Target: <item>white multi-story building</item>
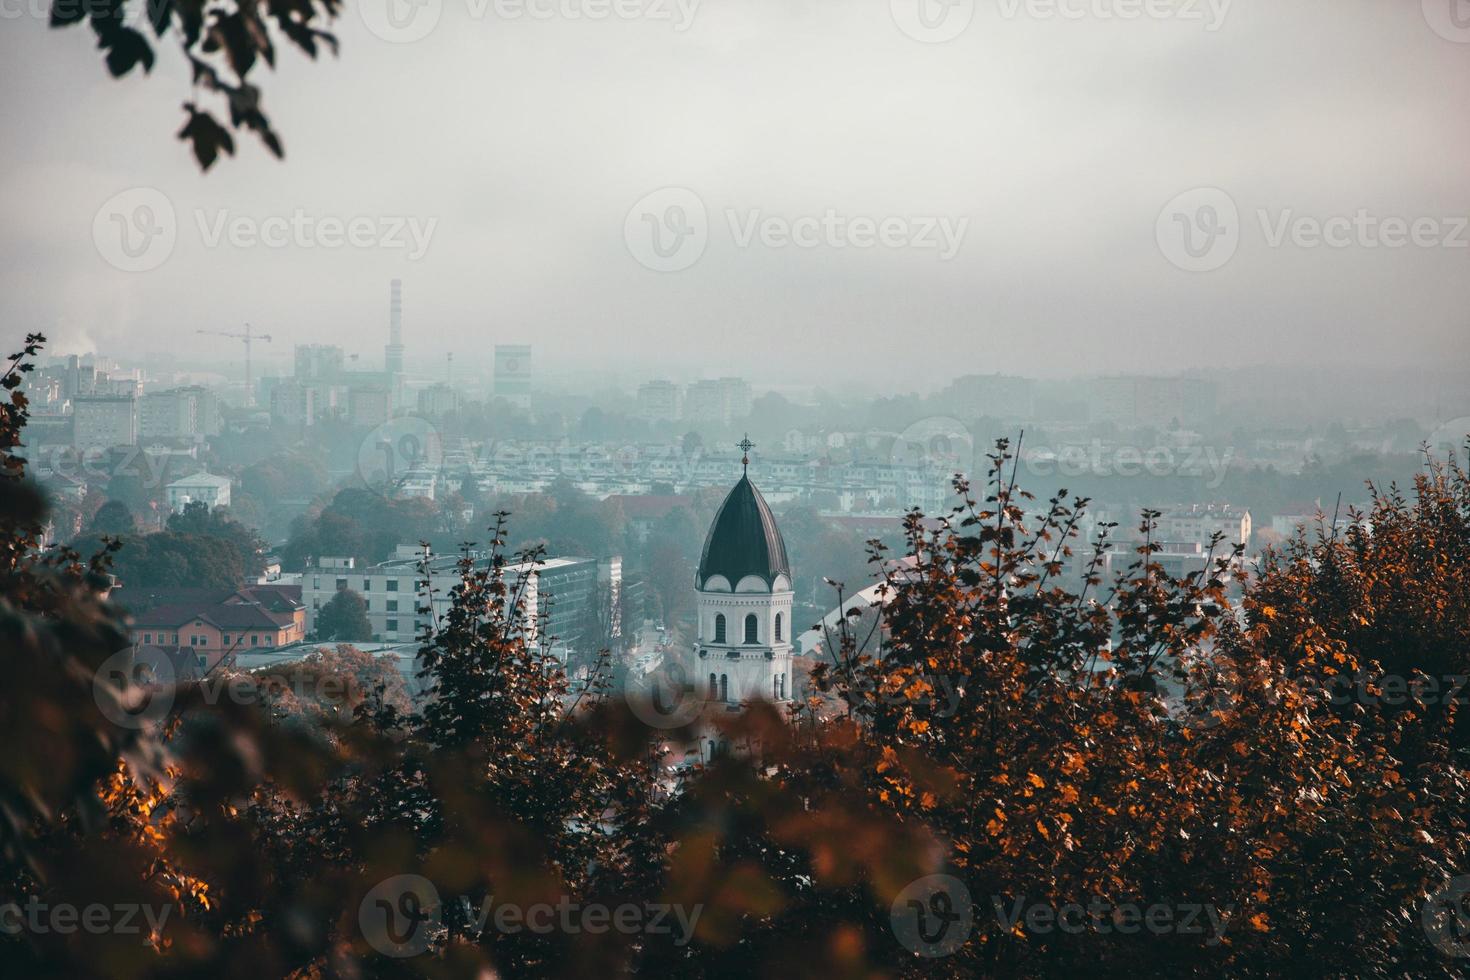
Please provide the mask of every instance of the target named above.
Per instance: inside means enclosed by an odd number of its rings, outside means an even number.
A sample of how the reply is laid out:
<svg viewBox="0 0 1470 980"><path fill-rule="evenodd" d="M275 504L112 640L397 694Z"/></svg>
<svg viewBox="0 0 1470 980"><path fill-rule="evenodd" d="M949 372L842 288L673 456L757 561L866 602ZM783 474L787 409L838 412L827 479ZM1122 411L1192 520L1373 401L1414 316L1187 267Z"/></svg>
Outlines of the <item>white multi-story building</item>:
<svg viewBox="0 0 1470 980"><path fill-rule="evenodd" d="M503 399L520 408L529 409L531 404L532 368L532 347L528 345L496 345L494 351L494 361L493 393L495 398Z"/></svg>
<svg viewBox="0 0 1470 980"><path fill-rule="evenodd" d="M683 392L679 386L666 380L653 380L639 386L637 393L637 416L650 421L676 421L683 416Z"/></svg>
<svg viewBox="0 0 1470 980"><path fill-rule="evenodd" d="M139 439L146 442L157 439L192 439L196 442L220 432L220 419L216 397L207 389L197 385L144 394L138 405L138 423Z"/></svg>
<svg viewBox="0 0 1470 980"><path fill-rule="evenodd" d="M696 382L688 387L685 397L684 417L691 422L723 424L729 422L731 417L727 390L716 380L706 380Z"/></svg>
<svg viewBox="0 0 1470 980"><path fill-rule="evenodd" d="M135 445L137 441L137 400L131 396L87 396L76 398L73 403L73 445L77 450L105 449Z"/></svg>
<svg viewBox="0 0 1470 980"><path fill-rule="evenodd" d="M352 558L324 557L301 573L307 632L315 632L317 612L340 591L351 590L363 596L374 639L383 642L413 642L450 610L453 589L461 582L459 556L432 556L425 571L421 549L400 545L394 558L360 569ZM616 604L613 599L621 589L621 558L599 559L561 557L507 566L503 574L510 590L525 589L524 625L533 639L544 629L546 638L568 647L601 641L588 636L589 625L595 620L615 616ZM473 555L477 569L488 568L488 555ZM607 623L612 635L616 635L616 623Z"/></svg>
<svg viewBox="0 0 1470 980"><path fill-rule="evenodd" d="M1227 548L1239 544L1248 546L1252 535L1252 517L1248 510L1228 505L1196 504L1165 511L1158 520L1158 532L1160 540L1168 542L1207 544L1216 532L1222 534Z"/></svg>
<svg viewBox="0 0 1470 980"><path fill-rule="evenodd" d="M190 502L202 502L211 509L229 506L231 501L231 481L228 477L201 472L174 482L166 487L168 506L176 513L181 513Z"/></svg>

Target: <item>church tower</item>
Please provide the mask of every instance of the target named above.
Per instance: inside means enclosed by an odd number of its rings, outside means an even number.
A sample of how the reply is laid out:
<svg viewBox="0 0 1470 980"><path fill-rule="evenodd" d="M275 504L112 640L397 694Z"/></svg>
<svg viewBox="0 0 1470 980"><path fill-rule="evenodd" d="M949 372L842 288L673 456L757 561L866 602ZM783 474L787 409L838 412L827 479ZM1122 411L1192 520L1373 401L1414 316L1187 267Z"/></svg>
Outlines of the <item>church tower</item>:
<svg viewBox="0 0 1470 980"><path fill-rule="evenodd" d="M783 539L770 508L748 476L750 440L741 441L745 473L723 501L708 532L695 580L698 620L693 673L706 701L734 706L757 699L781 703L792 697L791 659L791 615L793 600L791 572Z"/></svg>

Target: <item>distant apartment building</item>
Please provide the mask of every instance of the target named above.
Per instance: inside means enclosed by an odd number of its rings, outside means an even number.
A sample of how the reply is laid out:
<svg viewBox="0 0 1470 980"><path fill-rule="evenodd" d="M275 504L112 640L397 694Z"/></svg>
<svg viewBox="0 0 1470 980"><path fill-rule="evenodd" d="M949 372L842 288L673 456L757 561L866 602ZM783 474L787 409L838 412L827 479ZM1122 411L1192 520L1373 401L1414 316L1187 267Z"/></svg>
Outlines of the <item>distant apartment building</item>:
<svg viewBox="0 0 1470 980"><path fill-rule="evenodd" d="M302 573L303 602L307 609L307 629L314 632L317 612L341 590L352 590L364 598L374 640L384 642L412 642L432 623L440 621L450 608L452 590L460 583L459 556L436 556L430 562L426 579L420 566L421 556L417 548L404 546L394 559L360 569L353 559L325 557ZM524 577L532 576L525 584L527 631L549 642L577 649L602 639L589 636L589 625L614 614L617 591L621 589L621 558L590 559L561 557L510 566L505 570L507 584L518 589ZM488 567L488 556L476 557L476 568Z"/></svg>
<svg viewBox="0 0 1470 980"><path fill-rule="evenodd" d="M417 397L417 405L419 413L431 418L441 418L456 411L458 406L458 398L453 388L449 384L439 383L420 390Z"/></svg>
<svg viewBox="0 0 1470 980"><path fill-rule="evenodd" d="M231 500L231 489L232 481L228 477L201 472L166 485L167 504L174 513L181 513L189 503L198 502L206 504L211 510L217 507L229 507Z"/></svg>
<svg viewBox="0 0 1470 980"><path fill-rule="evenodd" d="M296 345L294 374L298 381L335 381L345 372L345 358L343 348L335 345L313 345Z"/></svg>
<svg viewBox="0 0 1470 980"><path fill-rule="evenodd" d="M1181 424L1185 418L1185 391L1190 382L1185 379L1141 376L1114 376L1095 379L1092 384L1092 421L1110 422L1121 425L1142 425L1165 426Z"/></svg>
<svg viewBox="0 0 1470 980"><path fill-rule="evenodd" d="M353 425L366 427L375 427L387 421L391 415L392 405L391 393L386 387L353 387L348 393L349 418Z"/></svg>
<svg viewBox="0 0 1470 980"><path fill-rule="evenodd" d="M293 380L280 380L270 389L269 406L272 423L295 427L309 427L318 420L318 395L321 389Z"/></svg>
<svg viewBox="0 0 1470 980"><path fill-rule="evenodd" d="M83 396L73 400L73 446L79 450L109 449L137 444L138 431L137 400L131 396Z"/></svg>
<svg viewBox="0 0 1470 980"><path fill-rule="evenodd" d="M494 351L493 397L507 401L520 408L529 409L531 404L532 370L532 347L528 345L496 345Z"/></svg>
<svg viewBox="0 0 1470 980"><path fill-rule="evenodd" d="M235 590L184 589L172 592L164 603L134 615L130 633L132 645L176 649L193 657L199 670L209 670L228 655L237 652L279 647L305 640L306 616L299 585L254 585Z"/></svg>
<svg viewBox="0 0 1470 980"><path fill-rule="evenodd" d="M726 377L721 379L703 380L690 385L685 394L684 417L692 422L724 424L751 415L751 388L742 378Z"/></svg>
<svg viewBox="0 0 1470 980"><path fill-rule="evenodd" d="M637 417L653 422L664 421L678 421L683 415L684 394L680 386L665 380L653 380L640 385L637 391Z"/></svg>
<svg viewBox="0 0 1470 980"><path fill-rule="evenodd" d="M718 378L718 382L725 393L728 405L729 416L730 420L748 418L752 410L752 393L750 385L744 379L736 377Z"/></svg>
<svg viewBox="0 0 1470 980"><path fill-rule="evenodd" d="M145 443L154 440L201 440L220 433L220 417L217 400L212 391L200 386L190 386L145 394L139 401L138 410L139 440Z"/></svg>
<svg viewBox="0 0 1470 980"><path fill-rule="evenodd" d="M1252 534L1252 517L1248 510L1228 505L1196 504L1164 511L1158 521L1159 540L1170 542L1207 544L1215 533L1223 535L1225 546L1232 547L1237 544L1249 546Z"/></svg>
<svg viewBox="0 0 1470 980"><path fill-rule="evenodd" d="M722 424L729 421L728 400L718 381L706 380L689 385L685 397L684 416L688 421L696 423L715 423Z"/></svg>
<svg viewBox="0 0 1470 980"><path fill-rule="evenodd" d="M1000 419L1029 419L1035 415L1035 381L1029 378L997 374L987 375L970 375L957 378L942 392L942 399L956 415L965 420L986 417Z"/></svg>

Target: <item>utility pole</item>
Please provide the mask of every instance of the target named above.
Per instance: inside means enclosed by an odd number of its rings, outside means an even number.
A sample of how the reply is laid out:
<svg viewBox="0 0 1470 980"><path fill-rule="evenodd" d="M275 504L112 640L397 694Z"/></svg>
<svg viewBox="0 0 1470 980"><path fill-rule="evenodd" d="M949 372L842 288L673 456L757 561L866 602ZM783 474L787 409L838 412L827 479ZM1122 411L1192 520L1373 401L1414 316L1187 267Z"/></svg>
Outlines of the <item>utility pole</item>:
<svg viewBox="0 0 1470 980"><path fill-rule="evenodd" d="M253 334L251 324L245 323L243 332L197 330L197 334L219 336L243 341L245 352L246 386L246 407L253 407L255 403L255 396L253 386L252 351L252 342L256 340L271 342L272 338L269 334Z"/></svg>

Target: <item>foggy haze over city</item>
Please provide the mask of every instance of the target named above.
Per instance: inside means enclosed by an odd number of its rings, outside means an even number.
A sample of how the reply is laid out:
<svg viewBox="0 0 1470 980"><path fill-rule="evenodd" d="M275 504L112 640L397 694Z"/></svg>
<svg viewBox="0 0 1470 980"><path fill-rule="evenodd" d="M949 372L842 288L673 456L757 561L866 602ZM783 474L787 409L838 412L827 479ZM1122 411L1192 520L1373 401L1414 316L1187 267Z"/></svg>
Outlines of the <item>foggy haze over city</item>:
<svg viewBox="0 0 1470 980"><path fill-rule="evenodd" d="M0 0L0 745L0 977L94 980L766 978L845 980L1470 976L1470 0Z"/></svg>
<svg viewBox="0 0 1470 980"><path fill-rule="evenodd" d="M433 1L428 35L396 44L373 3L349 9L336 25L343 51L314 63L288 49L256 81L287 150L284 165L244 136L238 154L204 175L173 136L190 89L183 60L166 44L150 77L106 78L86 33L51 31L35 16L9 14L0 42L7 91L1 316L13 329L45 329L57 352L165 352L187 362L221 361L232 352L194 331L254 325L277 341L258 355L266 372L287 370L291 342L334 343L375 358L386 329L386 280L405 280L410 370L435 373L450 350L469 368L496 343L534 343L547 376L754 375L763 384L797 386L847 379L888 391L929 390L955 373L996 371L1044 376L1305 364L1430 370L1464 378L1470 366L1468 231L1439 248L1271 244L1281 221L1355 216L1448 219L1470 212L1462 164L1470 144L1470 60L1410 2L1176 4L1174 18L1029 16L1030 5L978 3L960 34L941 44L914 39L886 3L660 3L636 18L531 17L522 6ZM740 243L756 217L789 223L833 211L843 219L932 218L964 230L950 258L939 248ZM114 269L93 243L93 217L112 196L136 187L161 191L177 214L177 238L166 261L143 273ZM1163 255L1155 233L1166 204L1196 187L1225 190L1239 210L1239 248L1221 269L1186 272ZM645 195L669 187L692 190L707 211L708 244L688 269L654 272L629 253L624 220ZM414 219L429 231L421 256L405 230L406 247L233 244L219 233L226 220L289 217L300 208L311 219Z"/></svg>

